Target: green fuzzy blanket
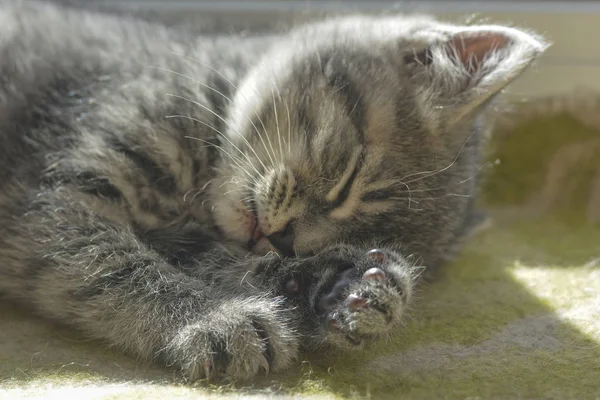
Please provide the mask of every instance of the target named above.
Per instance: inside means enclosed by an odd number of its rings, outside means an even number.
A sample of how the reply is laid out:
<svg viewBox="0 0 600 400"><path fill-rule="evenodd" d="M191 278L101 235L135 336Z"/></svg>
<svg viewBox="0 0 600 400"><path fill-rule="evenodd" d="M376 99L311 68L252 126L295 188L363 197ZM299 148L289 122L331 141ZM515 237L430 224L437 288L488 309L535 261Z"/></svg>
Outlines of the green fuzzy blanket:
<svg viewBox="0 0 600 400"><path fill-rule="evenodd" d="M445 268L438 280L424 285L403 331L394 340L376 345L367 352L348 355L307 355L299 366L282 375L271 375L248 387L213 386L200 383L193 387L177 383L173 374L158 367L140 364L66 329L34 319L25 311L6 304L0 305L0 398L62 399L72 395L87 399L282 398L469 399L595 399L600 398L600 139L596 102L581 98L585 106L572 101L559 112L549 112L544 99L528 108L518 107L521 116L498 121L487 166L481 170L487 179L481 197L491 216L489 227L472 239L458 260Z"/></svg>

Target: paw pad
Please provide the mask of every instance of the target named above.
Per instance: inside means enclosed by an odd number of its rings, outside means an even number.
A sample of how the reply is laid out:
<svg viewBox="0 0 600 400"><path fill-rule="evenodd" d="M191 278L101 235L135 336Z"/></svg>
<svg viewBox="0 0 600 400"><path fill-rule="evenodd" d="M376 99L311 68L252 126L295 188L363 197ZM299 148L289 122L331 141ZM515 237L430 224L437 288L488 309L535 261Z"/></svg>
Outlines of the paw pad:
<svg viewBox="0 0 600 400"><path fill-rule="evenodd" d="M387 277L384 271L378 268L371 268L364 273L362 279L365 280L371 280L384 281Z"/></svg>
<svg viewBox="0 0 600 400"><path fill-rule="evenodd" d="M350 310L355 311L357 311L364 308L367 304L367 300L363 297L356 294L350 294L346 299L346 304Z"/></svg>

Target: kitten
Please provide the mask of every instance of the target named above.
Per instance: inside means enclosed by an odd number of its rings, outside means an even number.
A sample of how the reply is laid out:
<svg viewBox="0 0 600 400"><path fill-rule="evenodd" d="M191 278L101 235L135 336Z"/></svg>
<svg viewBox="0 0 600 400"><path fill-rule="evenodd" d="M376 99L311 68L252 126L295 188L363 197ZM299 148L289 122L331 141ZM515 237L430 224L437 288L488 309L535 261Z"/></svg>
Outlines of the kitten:
<svg viewBox="0 0 600 400"><path fill-rule="evenodd" d="M392 16L381 17L351 16L309 24L280 35L198 37L136 20L63 9L48 4L4 1L0 10L0 184L0 293L34 308L41 316L65 323L139 357L177 366L190 379L221 377L246 380L266 371L284 369L294 362L300 350L326 346L350 350L393 332L410 302L422 266L432 269L452 256L476 219L473 206L480 151L486 128L483 116L493 97L547 47L537 36L501 26L455 26L420 17Z"/></svg>

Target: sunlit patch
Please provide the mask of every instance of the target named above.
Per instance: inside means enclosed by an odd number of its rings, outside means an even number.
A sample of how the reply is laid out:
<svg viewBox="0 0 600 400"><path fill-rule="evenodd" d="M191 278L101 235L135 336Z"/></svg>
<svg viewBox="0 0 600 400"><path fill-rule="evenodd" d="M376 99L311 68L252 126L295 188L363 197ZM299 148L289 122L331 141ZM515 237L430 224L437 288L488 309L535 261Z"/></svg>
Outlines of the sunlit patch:
<svg viewBox="0 0 600 400"><path fill-rule="evenodd" d="M587 267L562 267L558 268L546 267L531 267L516 263L510 274L533 295L552 308L560 319L576 327L581 332L600 344L600 268L594 269Z"/></svg>

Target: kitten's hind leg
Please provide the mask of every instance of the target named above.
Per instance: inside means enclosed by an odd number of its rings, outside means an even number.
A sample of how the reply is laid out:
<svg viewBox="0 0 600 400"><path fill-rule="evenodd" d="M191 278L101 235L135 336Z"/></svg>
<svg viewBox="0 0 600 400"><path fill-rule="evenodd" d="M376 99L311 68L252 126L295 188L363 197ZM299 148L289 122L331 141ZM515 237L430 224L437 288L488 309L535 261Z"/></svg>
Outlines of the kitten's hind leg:
<svg viewBox="0 0 600 400"><path fill-rule="evenodd" d="M0 290L19 300L28 302L43 316L73 325L89 335L148 360L158 358L169 364L181 368L187 377L196 379L204 377L207 370L212 374L225 373L230 379L249 379L264 370L284 369L297 354L297 339L288 322L287 312L278 300L265 292L237 285L237 290L224 290L217 284L190 277L168 263L157 253L139 241L126 225L119 225L99 217L72 199L59 197L27 213L9 235L4 232L0 250ZM217 269L215 265L203 265L201 260L196 268Z"/></svg>

